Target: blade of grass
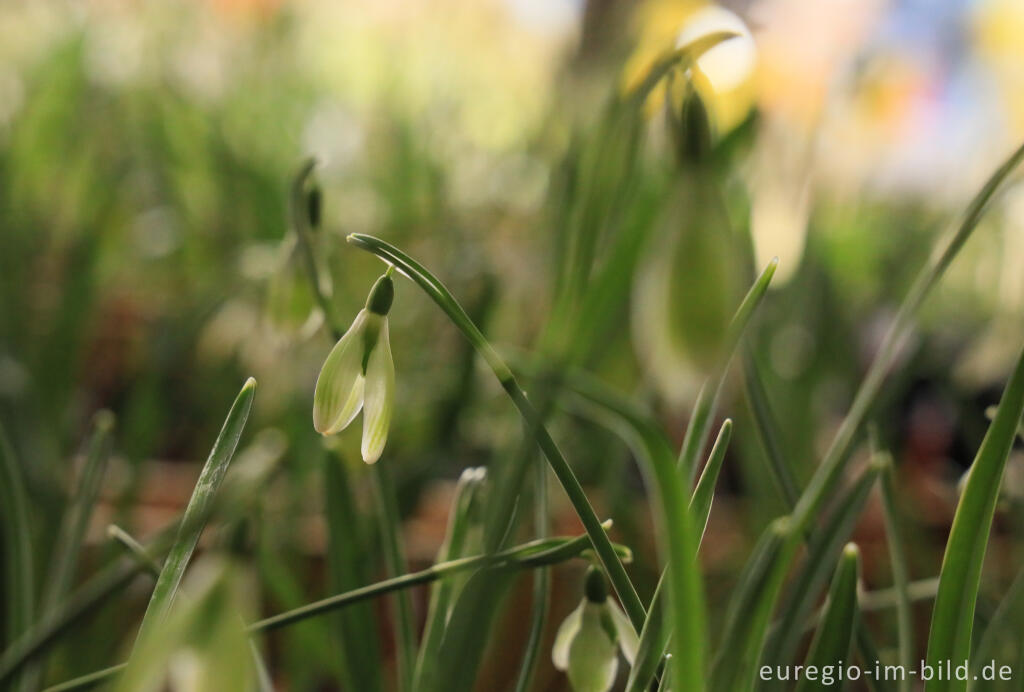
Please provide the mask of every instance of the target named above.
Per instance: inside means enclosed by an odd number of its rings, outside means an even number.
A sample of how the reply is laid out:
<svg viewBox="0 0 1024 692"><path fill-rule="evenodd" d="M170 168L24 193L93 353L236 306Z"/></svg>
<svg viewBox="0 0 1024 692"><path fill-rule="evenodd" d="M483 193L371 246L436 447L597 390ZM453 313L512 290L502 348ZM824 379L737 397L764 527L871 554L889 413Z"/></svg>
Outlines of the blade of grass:
<svg viewBox="0 0 1024 692"><path fill-rule="evenodd" d="M143 566L146 572L158 579L160 571L160 565L146 550L142 544L127 532L117 525L112 524L107 527L108 537L112 539ZM250 641L249 646L256 676L256 681L260 692L273 692L273 685L264 658L255 641ZM245 624L240 614L240 621Z"/></svg>
<svg viewBox="0 0 1024 692"><path fill-rule="evenodd" d="M136 560L127 558L102 568L72 593L54 613L33 623L32 627L8 647L0 657L0 683L5 682L36 656L47 650L72 630L74 625L94 612L112 596L121 592L145 569ZM226 518L243 515L276 468L276 458L271 464L261 463L255 469L237 464L232 467L246 474L228 474L223 490L215 499L214 516ZM144 548L149 555L164 557L180 527L180 521L176 520L158 531Z"/></svg>
<svg viewBox="0 0 1024 692"><path fill-rule="evenodd" d="M343 592L367 583L369 579L365 568L370 546L363 534L365 527L361 524L345 459L338 455L328 454L324 456L324 496L328 534L327 560L329 585L333 592ZM379 636L375 614L369 604L364 604L335 615L332 623L337 634L343 688L373 692L381 690Z"/></svg>
<svg viewBox="0 0 1024 692"><path fill-rule="evenodd" d="M472 690L476 679L479 662L482 658L504 601L513 582L514 572L505 567L491 570L477 570L471 573L453 606L441 645L439 673L428 690ZM469 660L469 665L455 665L459 660ZM483 602L487 607L478 607Z"/></svg>
<svg viewBox="0 0 1024 692"><path fill-rule="evenodd" d="M988 430L970 470L966 485L957 507L942 564L939 587L934 606L927 650L927 662L934 667L949 660L956 666L968 662L975 609L982 567L1005 465L1024 411L1024 353L1023 351L1001 399L995 418ZM966 690L966 680L933 680L925 686L930 690Z"/></svg>
<svg viewBox="0 0 1024 692"><path fill-rule="evenodd" d="M81 551L82 545L99 492L111 450L111 435L115 422L113 414L104 410L97 413L94 419L86 457L70 507L67 512L55 544L51 567L43 597L41 612L50 613L65 596L70 586Z"/></svg>
<svg viewBox="0 0 1024 692"><path fill-rule="evenodd" d="M471 530L479 525L479 504L482 500L481 493L486 477L486 470L480 466L463 470L457 485L450 510L445 539L438 553L437 564L466 556ZM429 604L414 676L414 689L429 689L435 677L434 673L449 614L451 610L456 585L453 579L439 579L431 589Z"/></svg>
<svg viewBox="0 0 1024 692"><path fill-rule="evenodd" d="M532 541L493 554L468 557L437 564L424 570L379 582L302 606L248 625L249 634L269 631L304 621L365 600L420 584L427 583L457 572L485 569L533 569L562 562L577 557L591 546L589 536L584 535L576 537L557 537ZM56 689L67 690L89 685L115 675L128 664L123 663L62 683L46 692ZM632 553L624 546L614 545L617 555L626 562L632 559ZM603 525L609 529L612 523L608 521Z"/></svg>
<svg viewBox="0 0 1024 692"><path fill-rule="evenodd" d="M692 483L697 473L697 461L707 442L719 396L725 382L729 367L740 341L755 311L765 296L778 265L778 258L773 258L751 286L731 320L723 347L723 357L715 372L705 381L700 390L684 436L677 463Z"/></svg>
<svg viewBox="0 0 1024 692"><path fill-rule="evenodd" d="M912 324L912 320L934 287L973 232L1000 188L1024 157L1024 145L1020 145L986 182L969 204L960 225L948 240L939 247L919 273L899 309L849 409L821 463L801 496L793 515L800 534L809 525L840 480L855 437L869 412Z"/></svg>
<svg viewBox="0 0 1024 692"><path fill-rule="evenodd" d="M709 689L715 692L744 692L753 689L758 665L771 614L788 565L795 542L788 538L793 528L787 517L773 522L761 537L745 567L728 606L724 629L712 668Z"/></svg>
<svg viewBox="0 0 1024 692"><path fill-rule="evenodd" d="M6 629L6 638L9 643L14 642L31 627L33 618L34 591L33 586L32 526L28 511L28 502L21 469L4 430L0 426L0 523L3 531L4 569ZM6 678L5 672L0 665L0 681Z"/></svg>
<svg viewBox="0 0 1024 692"><path fill-rule="evenodd" d="M128 663L124 662L113 666L108 667L80 677L46 688L45 692L67 692L71 690L87 689L102 682L106 681L123 672L128 667Z"/></svg>
<svg viewBox="0 0 1024 692"><path fill-rule="evenodd" d="M778 437L778 426L762 378L759 365L752 351L747 348L744 359L744 389L762 448L765 454L772 477L782 498L790 510L795 507L799 498L799 487L791 466L785 459Z"/></svg>
<svg viewBox="0 0 1024 692"><path fill-rule="evenodd" d="M976 649L972 654L970 664L970 689L979 688L976 681L980 679L982 666L993 659L998 639L1008 629L1015 614L1020 612L1021 600L1024 595L1024 569L1020 569L1007 592L1000 601L978 642ZM1020 636L1019 627L1009 630L1013 637L1018 640Z"/></svg>
<svg viewBox="0 0 1024 692"><path fill-rule="evenodd" d="M857 589L860 569L860 553L855 544L849 542L844 549L831 586L826 604L824 617L812 641L804 669L814 668L817 672L841 666L849 660L857 622L859 618ZM834 689L834 683L826 684L818 675L814 681L805 676L796 687L797 692Z"/></svg>
<svg viewBox="0 0 1024 692"><path fill-rule="evenodd" d="M565 561L576 557L589 547L589 536L580 536L575 538L561 537L532 541L494 554L471 556L437 564L423 570L386 580L341 594L335 595L265 619L250 626L252 632L272 630L349 605L356 602L420 584L428 583L453 573L484 568L496 568L513 567L519 569L530 569ZM612 546L618 556L627 560L631 558L629 550L621 546Z"/></svg>
<svg viewBox="0 0 1024 692"><path fill-rule="evenodd" d="M873 462L843 496L823 527L813 534L808 543L806 560L792 582L780 607L781 617L764 651L764 659L767 664L775 666L788 665L796 652L803 632L802 624L811 613L815 602L833 571L835 565L861 513L880 472L880 467Z"/></svg>
<svg viewBox="0 0 1024 692"><path fill-rule="evenodd" d="M39 610L44 616L55 610L65 598L71 585L80 555L82 545L99 492L111 450L111 435L115 422L114 414L102 409L94 417L85 460L69 507L62 521L55 544ZM45 660L39 659L24 672L24 685L29 689L37 689L44 672Z"/></svg>
<svg viewBox="0 0 1024 692"><path fill-rule="evenodd" d="M731 419L725 419L720 429L709 456L690 501L691 511L695 518L695 525L702 539L708 522L718 478L731 437L733 424Z"/></svg>
<svg viewBox="0 0 1024 692"><path fill-rule="evenodd" d="M375 464L369 469L374 497L374 505L378 511L378 526L383 550L386 573L392 577L407 573L408 569L401 531L401 522L396 501L396 492L388 465ZM391 600L395 641L399 691L413 690L413 678L416 655L416 640L411 599L408 591L403 590L396 593Z"/></svg>
<svg viewBox="0 0 1024 692"><path fill-rule="evenodd" d="M594 379L570 375L566 379L568 389L586 405L592 406L596 417L607 420L607 427L618 432L633 447L638 458L643 461L650 483L657 492L660 508L657 518L662 544L662 562L666 564L667 596L671 615L669 619L676 634L673 644L675 686L680 689L704 690L707 642L705 605L702 578L697 561L695 519L686 500L685 486L665 437L643 414Z"/></svg>
<svg viewBox="0 0 1024 692"><path fill-rule="evenodd" d="M913 626L909 573L904 545L899 526L895 495L895 474L891 455L883 452L882 457L883 469L881 473L882 506L895 593L896 599L898 638L898 661L904 670L912 670L914 663ZM910 692L912 685L908 676L904 676L899 682L900 692Z"/></svg>
<svg viewBox="0 0 1024 692"><path fill-rule="evenodd" d="M219 488L238 443L250 411L257 383L251 377L242 388L231 408L202 471L182 518L178 534L161 571L139 629L136 643L145 638L153 627L158 626L168 612L190 558L211 513L214 498Z"/></svg>
<svg viewBox="0 0 1024 692"><path fill-rule="evenodd" d="M138 561L145 571L155 577L158 577L160 572L160 565L146 550L137 540L117 525L112 524L107 527L107 535L125 549L128 554Z"/></svg>
<svg viewBox="0 0 1024 692"><path fill-rule="evenodd" d="M655 590L644 626L641 632L636 655L626 687L629 692L641 692L649 688L657 673L658 667L666 657L669 646L670 628L665 628L664 607L665 572L663 572ZM731 436L732 420L725 419L690 501L690 508L699 537L697 543L698 548L703 537L709 516L717 480Z"/></svg>
<svg viewBox="0 0 1024 692"><path fill-rule="evenodd" d="M519 675L514 692L526 692L530 689L541 646L550 595L550 568L539 568L533 571L533 587L530 629L520 668ZM547 468L538 462L535 466L535 532L539 538L547 538L549 520L548 515Z"/></svg>
<svg viewBox="0 0 1024 692"><path fill-rule="evenodd" d="M532 432L593 542L595 550L634 628L639 631L642 627L646 612L629 577L601 527L599 520L573 471L543 424L536 410L516 381L511 371L444 285L420 264L396 248L374 237L360 234L352 234L346 239L352 244L392 264L415 283L442 309L452 322L474 347L489 366Z"/></svg>
<svg viewBox="0 0 1024 692"><path fill-rule="evenodd" d="M872 637L862 621L859 621L856 627L855 637L857 648L857 652L865 669L872 668L883 660ZM885 674L864 676L866 685L873 692L892 692L892 683Z"/></svg>
<svg viewBox="0 0 1024 692"><path fill-rule="evenodd" d="M863 593L861 597L861 610L865 612L895 607L900 597L894 587L888 587ZM933 599L937 593L938 577L934 577L908 582L906 590L909 601L914 602Z"/></svg>

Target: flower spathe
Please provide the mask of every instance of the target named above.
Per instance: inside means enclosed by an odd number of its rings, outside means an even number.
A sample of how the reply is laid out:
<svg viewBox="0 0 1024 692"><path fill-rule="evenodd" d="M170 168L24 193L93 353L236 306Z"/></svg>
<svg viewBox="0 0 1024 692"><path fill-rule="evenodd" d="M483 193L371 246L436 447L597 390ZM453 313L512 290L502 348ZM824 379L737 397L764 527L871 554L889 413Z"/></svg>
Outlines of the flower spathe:
<svg viewBox="0 0 1024 692"><path fill-rule="evenodd" d="M314 428L323 435L334 435L346 428L362 409L364 413L361 455L365 463L374 463L379 459L385 446L393 407L395 380L394 366L390 346L387 314L391 307L394 289L389 270L372 288L365 307L357 315L351 326L332 348L319 374L314 395L313 418Z"/></svg>
<svg viewBox="0 0 1024 692"><path fill-rule="evenodd" d="M637 636L626 616L616 604L607 598L607 588L600 570L592 566L587 572L585 594L579 605L561 624L557 633L552 653L553 664L559 670L566 672L574 692L606 692L611 689L614 683L618 666L618 652L620 647L629 664L633 663L638 645Z"/></svg>

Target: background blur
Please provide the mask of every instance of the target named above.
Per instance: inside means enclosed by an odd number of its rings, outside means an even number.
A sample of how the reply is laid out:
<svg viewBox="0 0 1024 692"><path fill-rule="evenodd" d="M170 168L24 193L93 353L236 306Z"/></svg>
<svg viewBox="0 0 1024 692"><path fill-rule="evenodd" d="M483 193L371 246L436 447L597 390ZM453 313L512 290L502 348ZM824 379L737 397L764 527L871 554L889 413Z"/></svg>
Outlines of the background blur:
<svg viewBox="0 0 1024 692"><path fill-rule="evenodd" d="M107 474L86 571L113 555L102 528L113 519L143 537L179 513L234 393L249 374L260 383L246 451L280 460L279 471L259 502L247 541L264 611L275 612L325 595L322 443L311 426L312 389L330 341L302 299L274 301L293 278L287 235L287 183L305 157L316 156L325 202L320 246L334 281L333 309L344 324L360 308L380 263L344 245L347 232L370 232L398 245L436 271L503 349L530 348L548 317L574 146L591 132L604 103L684 33L725 26L745 32L702 57L703 94L722 149L718 181L730 225L751 237L758 266L779 255L780 269L752 336L788 450L805 479L842 415L909 281L984 178L1024 136L1024 5L1014 0L767 0L710 5L684 0L368 0L281 2L276 0L100 1L13 0L0 4L0 418L26 468L41 565L46 561L91 415L105 407L118 415L116 457ZM974 456L1024 330L1024 189L1015 189L990 213L931 300L877 412L883 438L897 457L916 579L936 575L960 472ZM465 466L485 464L517 440L520 424L487 373L475 370L467 347L432 303L400 281L390 327L400 390L385 459L397 479L411 563L430 563L442 537L452 481ZM764 521L782 511L737 387L721 407L738 425L703 553L707 575L734 575ZM616 518L616 538L636 549L634 573L646 599L656 578L654 549L640 477L624 445L570 418L557 419L558 437L602 514ZM678 439L700 378L662 355L641 314L627 303L587 366L655 410ZM671 164L660 91L652 96L645 140L619 213L628 224L651 225L667 206ZM286 689L336 689L330 618L274 635L274 675ZM130 632L149 588L142 583L85 628L48 673L56 681L116 661L126 642L93 633ZM859 528L869 584L889 585L877 510ZM552 629L577 602L579 564L557 570ZM357 498L363 481L356 431L340 439ZM371 530L354 549L367 581L381 576ZM1008 466L1007 507L1024 502L1020 451ZM506 675L501 650L490 655L482 686L496 690ZM992 549L986 579L1005 578L1015 555ZM552 489L560 532L577 530L560 490ZM565 683L544 658L537 689L561 689ZM731 582L710 578L709 599L718 604ZM384 607L378 604L384 653L390 646ZM516 641L527 624L510 621L506 641Z"/></svg>

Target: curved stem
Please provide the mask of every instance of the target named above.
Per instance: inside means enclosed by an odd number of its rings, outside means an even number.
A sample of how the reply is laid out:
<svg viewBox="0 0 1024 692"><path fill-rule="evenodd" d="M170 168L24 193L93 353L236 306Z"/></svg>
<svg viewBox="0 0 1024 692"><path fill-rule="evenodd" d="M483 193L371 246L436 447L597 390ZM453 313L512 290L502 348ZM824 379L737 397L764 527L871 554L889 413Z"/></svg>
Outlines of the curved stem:
<svg viewBox="0 0 1024 692"><path fill-rule="evenodd" d="M332 611L350 604L395 591L435 580L452 573L479 568L506 568L525 569L538 568L572 559L588 547L590 540L586 535L572 538L564 537L536 540L490 555L480 555L443 562L421 571L407 574L323 599L251 624L246 630L251 634L272 630ZM45 691L54 692L83 688L111 677L124 669L127 664L123 663L64 682ZM627 548L614 546L626 556L630 554ZM602 526L610 527L610 521Z"/></svg>
<svg viewBox="0 0 1024 692"><path fill-rule="evenodd" d="M351 233L347 238L348 242L373 254L391 264L420 287L446 314L484 359L511 399L530 429L534 431L537 442L574 507L613 586L630 620L637 632L641 631L647 612L637 593L579 482L571 468L540 419L536 410L519 385L505 361L500 357L445 286L424 267L397 248L372 236Z"/></svg>

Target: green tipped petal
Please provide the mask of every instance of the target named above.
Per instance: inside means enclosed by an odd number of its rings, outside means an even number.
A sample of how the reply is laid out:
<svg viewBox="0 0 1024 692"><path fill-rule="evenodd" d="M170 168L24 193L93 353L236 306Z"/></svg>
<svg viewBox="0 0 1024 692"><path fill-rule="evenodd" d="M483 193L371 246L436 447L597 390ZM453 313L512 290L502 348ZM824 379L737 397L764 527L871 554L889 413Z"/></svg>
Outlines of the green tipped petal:
<svg viewBox="0 0 1024 692"><path fill-rule="evenodd" d="M364 415L361 453L365 463L374 463L379 459L385 446L393 407L395 380L394 366L390 347L388 321L385 317L381 325L378 340L370 355L367 364L363 396L364 402Z"/></svg>
<svg viewBox="0 0 1024 692"><path fill-rule="evenodd" d="M338 433L347 426L359 411L363 400L361 368L363 352L363 337L369 315L365 309L360 311L349 329L334 346L323 365L316 384L313 410L314 428L323 435Z"/></svg>
<svg viewBox="0 0 1024 692"><path fill-rule="evenodd" d="M619 605L610 598L607 602L607 606L612 618L613 624L618 637L618 642L624 656L631 666L633 665L639 645L639 638L631 623Z"/></svg>
<svg viewBox="0 0 1024 692"><path fill-rule="evenodd" d="M597 604L586 602L583 606L578 631L569 648L568 663L568 676L575 692L606 692L611 689L614 682L618 664L617 652L618 646L614 636L614 627L610 633L605 621L609 616L606 604Z"/></svg>
<svg viewBox="0 0 1024 692"><path fill-rule="evenodd" d="M569 664L569 654L571 645L579 630L582 619L582 611L585 603L581 602L579 606L571 612L561 624L555 638L552 654L552 661L555 668L561 671L567 671Z"/></svg>

